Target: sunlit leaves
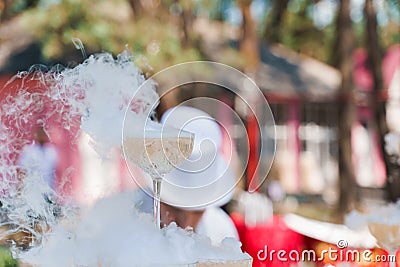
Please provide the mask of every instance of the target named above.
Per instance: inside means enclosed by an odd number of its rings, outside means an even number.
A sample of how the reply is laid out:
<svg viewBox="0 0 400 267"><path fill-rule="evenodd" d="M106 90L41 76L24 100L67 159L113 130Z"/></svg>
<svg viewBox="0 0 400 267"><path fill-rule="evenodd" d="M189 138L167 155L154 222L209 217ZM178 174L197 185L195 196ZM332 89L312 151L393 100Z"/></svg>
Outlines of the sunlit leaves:
<svg viewBox="0 0 400 267"><path fill-rule="evenodd" d="M136 57L145 56L155 71L167 66L184 61L200 59L200 54L195 47L190 49L182 47L181 43L179 26L165 13L158 17L156 12L141 15L139 19L134 19L128 2L123 0L107 1L86 0L86 1L65 0L45 8L36 8L24 13L25 24L41 43L43 56L50 61L64 61L81 55L76 51L72 43L72 38L79 38L89 54L95 52L108 51L117 55L128 47Z"/></svg>

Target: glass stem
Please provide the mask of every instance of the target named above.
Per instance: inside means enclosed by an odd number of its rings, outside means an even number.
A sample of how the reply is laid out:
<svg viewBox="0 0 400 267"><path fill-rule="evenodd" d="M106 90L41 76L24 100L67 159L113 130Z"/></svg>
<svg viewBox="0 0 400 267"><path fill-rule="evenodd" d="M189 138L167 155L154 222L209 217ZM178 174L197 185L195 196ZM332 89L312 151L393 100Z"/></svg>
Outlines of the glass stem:
<svg viewBox="0 0 400 267"><path fill-rule="evenodd" d="M153 180L153 190L154 194L153 211L154 221L156 228L160 229L161 228L160 217L160 202L161 184L162 178L160 177L155 177L151 180Z"/></svg>

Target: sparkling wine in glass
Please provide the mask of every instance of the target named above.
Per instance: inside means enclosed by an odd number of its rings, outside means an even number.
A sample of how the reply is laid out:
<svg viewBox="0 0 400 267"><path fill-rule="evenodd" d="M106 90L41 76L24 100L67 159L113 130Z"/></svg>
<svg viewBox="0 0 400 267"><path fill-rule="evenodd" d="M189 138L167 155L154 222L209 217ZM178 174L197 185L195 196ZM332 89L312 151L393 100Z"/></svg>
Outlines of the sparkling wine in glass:
<svg viewBox="0 0 400 267"><path fill-rule="evenodd" d="M158 129L154 127L145 128L144 137L128 137L123 140L123 143L127 157L138 167L151 176L153 184L154 199L153 208L154 224L160 229L160 205L161 183L164 175L170 173L190 156L193 150L194 134L182 130L167 128Z"/></svg>

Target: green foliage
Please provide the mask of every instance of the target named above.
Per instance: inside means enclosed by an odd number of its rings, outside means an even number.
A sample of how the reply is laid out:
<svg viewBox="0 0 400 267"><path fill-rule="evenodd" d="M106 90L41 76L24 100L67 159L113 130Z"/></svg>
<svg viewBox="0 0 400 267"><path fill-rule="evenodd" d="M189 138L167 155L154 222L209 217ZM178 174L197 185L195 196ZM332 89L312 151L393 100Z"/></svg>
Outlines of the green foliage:
<svg viewBox="0 0 400 267"><path fill-rule="evenodd" d="M17 267L19 266L18 262L14 259L13 258L9 250L5 248L0 246L0 267Z"/></svg>
<svg viewBox="0 0 400 267"><path fill-rule="evenodd" d="M134 16L128 0L14 0L14 12L22 12L25 19L25 24L41 43L43 57L50 62L56 62L81 61L80 53L73 47L72 38L79 38L83 43L88 55L105 50L115 54L122 52L127 47L136 56L136 60L146 72L152 73L170 65L186 61L204 59L200 50L201 41L189 33L191 39L189 43L183 43L182 11L186 11L193 16L206 16L212 20L224 21L228 8L238 4L238 0L160 0L158 5L151 8L142 8L139 13ZM292 49L331 64L335 35L335 22L321 29L315 26L311 15L316 0L290 0L284 13L280 27L279 42ZM399 42L399 5L397 0L388 0L387 7L392 18L388 24L380 27L380 34L384 48ZM271 0L256 0L265 2L265 16L258 28L260 35L265 33L264 29L269 27L273 5ZM359 46L365 46L364 29L366 24L362 20L355 23L355 31ZM223 57L225 63L239 58L227 44L225 50L232 58Z"/></svg>
<svg viewBox="0 0 400 267"><path fill-rule="evenodd" d="M384 48L390 47L391 45L400 43L400 2L397 0L388 0L386 4L386 10L387 14L389 17L389 22L385 25L382 28L381 33L382 43Z"/></svg>
<svg viewBox="0 0 400 267"><path fill-rule="evenodd" d="M200 59L200 54L195 47L186 48L181 45L179 26L164 10L163 14L152 13L141 15L138 19L133 18L128 1L120 0L111 1L97 0L87 0L83 1L71 0L65 0L45 8L36 8L24 13L26 25L36 36L41 41L43 57L49 61L62 61L69 60L78 54L72 43L72 38L79 38L83 43L88 54L102 51L106 51L116 54L121 52L128 47L133 53L146 71L156 71L168 66L181 62ZM147 65L151 66L155 69L151 70ZM147 58L148 62L140 59Z"/></svg>
<svg viewBox="0 0 400 267"><path fill-rule="evenodd" d="M325 62L329 62L329 53L332 48L331 42L332 42L334 33L333 26L331 25L323 29L319 29L315 27L313 20L309 14L310 8L312 8L313 1L307 0L303 0L301 1L290 1L287 9L285 12L284 20L282 25L281 34L281 42L288 47L294 50L308 55Z"/></svg>

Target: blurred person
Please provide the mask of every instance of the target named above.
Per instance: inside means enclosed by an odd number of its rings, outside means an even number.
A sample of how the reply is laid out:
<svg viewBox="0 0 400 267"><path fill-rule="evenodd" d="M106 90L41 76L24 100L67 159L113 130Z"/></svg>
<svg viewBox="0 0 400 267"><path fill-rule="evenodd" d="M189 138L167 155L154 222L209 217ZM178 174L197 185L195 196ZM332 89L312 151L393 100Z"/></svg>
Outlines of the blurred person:
<svg viewBox="0 0 400 267"><path fill-rule="evenodd" d="M221 152L222 135L218 124L209 114L191 107L181 106L166 110L161 119L161 123L195 134L193 153L187 161L164 177L161 192L161 220L162 226L175 222L179 226L183 228L190 227L197 233L209 237L213 244L217 244L227 237L238 239L238 233L230 217L221 207L230 201L233 195L236 179L228 164L224 159ZM147 196L148 201L143 201L141 209L151 213L151 198Z"/></svg>
<svg viewBox="0 0 400 267"><path fill-rule="evenodd" d="M121 191L120 183L123 178L123 176L120 164L120 151L117 149L110 150L107 157L101 157L95 149L93 140L90 135L82 131L79 137L78 148L81 159L80 164L80 170L81 178L79 191L77 192L76 196L79 202L86 205L91 205L97 200L108 195Z"/></svg>
<svg viewBox="0 0 400 267"><path fill-rule="evenodd" d="M300 170L300 178L301 176L300 184L302 192L309 194L321 194L326 185L323 176L321 167L316 156L313 152L309 151L302 151L300 154L299 164Z"/></svg>
<svg viewBox="0 0 400 267"><path fill-rule="evenodd" d="M30 248L33 242L38 242L37 236L34 232L39 234L49 230L49 225L46 221L51 212L55 219L63 215L55 194L56 188L56 170L58 162L58 156L56 148L54 144L50 143L49 138L42 123L34 128L32 144L27 144L22 150L17 160L18 170L19 193L23 195L23 200L29 202L26 211L26 217L20 217L24 226L17 229L12 229L12 224L6 223L5 227L11 230L3 239L19 248L24 250ZM2 218L7 222L12 222L13 218ZM17 204L14 208L22 204Z"/></svg>
<svg viewBox="0 0 400 267"><path fill-rule="evenodd" d="M279 180L274 180L271 180L268 185L266 190L267 192L267 194L271 200L271 201L275 202L279 202L283 200L285 196L285 192L281 185Z"/></svg>
<svg viewBox="0 0 400 267"><path fill-rule="evenodd" d="M29 171L38 172L43 178L44 182L46 182L52 190L55 190L56 169L58 162L58 158L57 151L55 147L49 140L47 133L46 133L43 124L36 127L34 134L34 142L30 145L25 146L22 151L20 155L18 160L18 164L21 168L22 174L23 174Z"/></svg>
<svg viewBox="0 0 400 267"><path fill-rule="evenodd" d="M258 225L264 225L270 222L273 216L273 203L265 194L256 192L251 193L246 191L244 191L239 194L238 201L238 212L243 216L244 220L246 226L250 227L254 227Z"/></svg>
<svg viewBox="0 0 400 267"><path fill-rule="evenodd" d="M351 131L352 149L352 158L356 181L359 186L366 187L380 187L384 185L386 175L386 171L379 146L379 141L375 130L369 126L367 122L355 122L352 127Z"/></svg>
<svg viewBox="0 0 400 267"><path fill-rule="evenodd" d="M161 205L161 220L164 226L174 221L179 226L183 228L191 227L197 233L210 238L212 244L217 245L225 238L229 237L239 239L236 227L227 213L218 206L211 205L202 209L197 209L193 210L185 208L178 208L162 202Z"/></svg>

